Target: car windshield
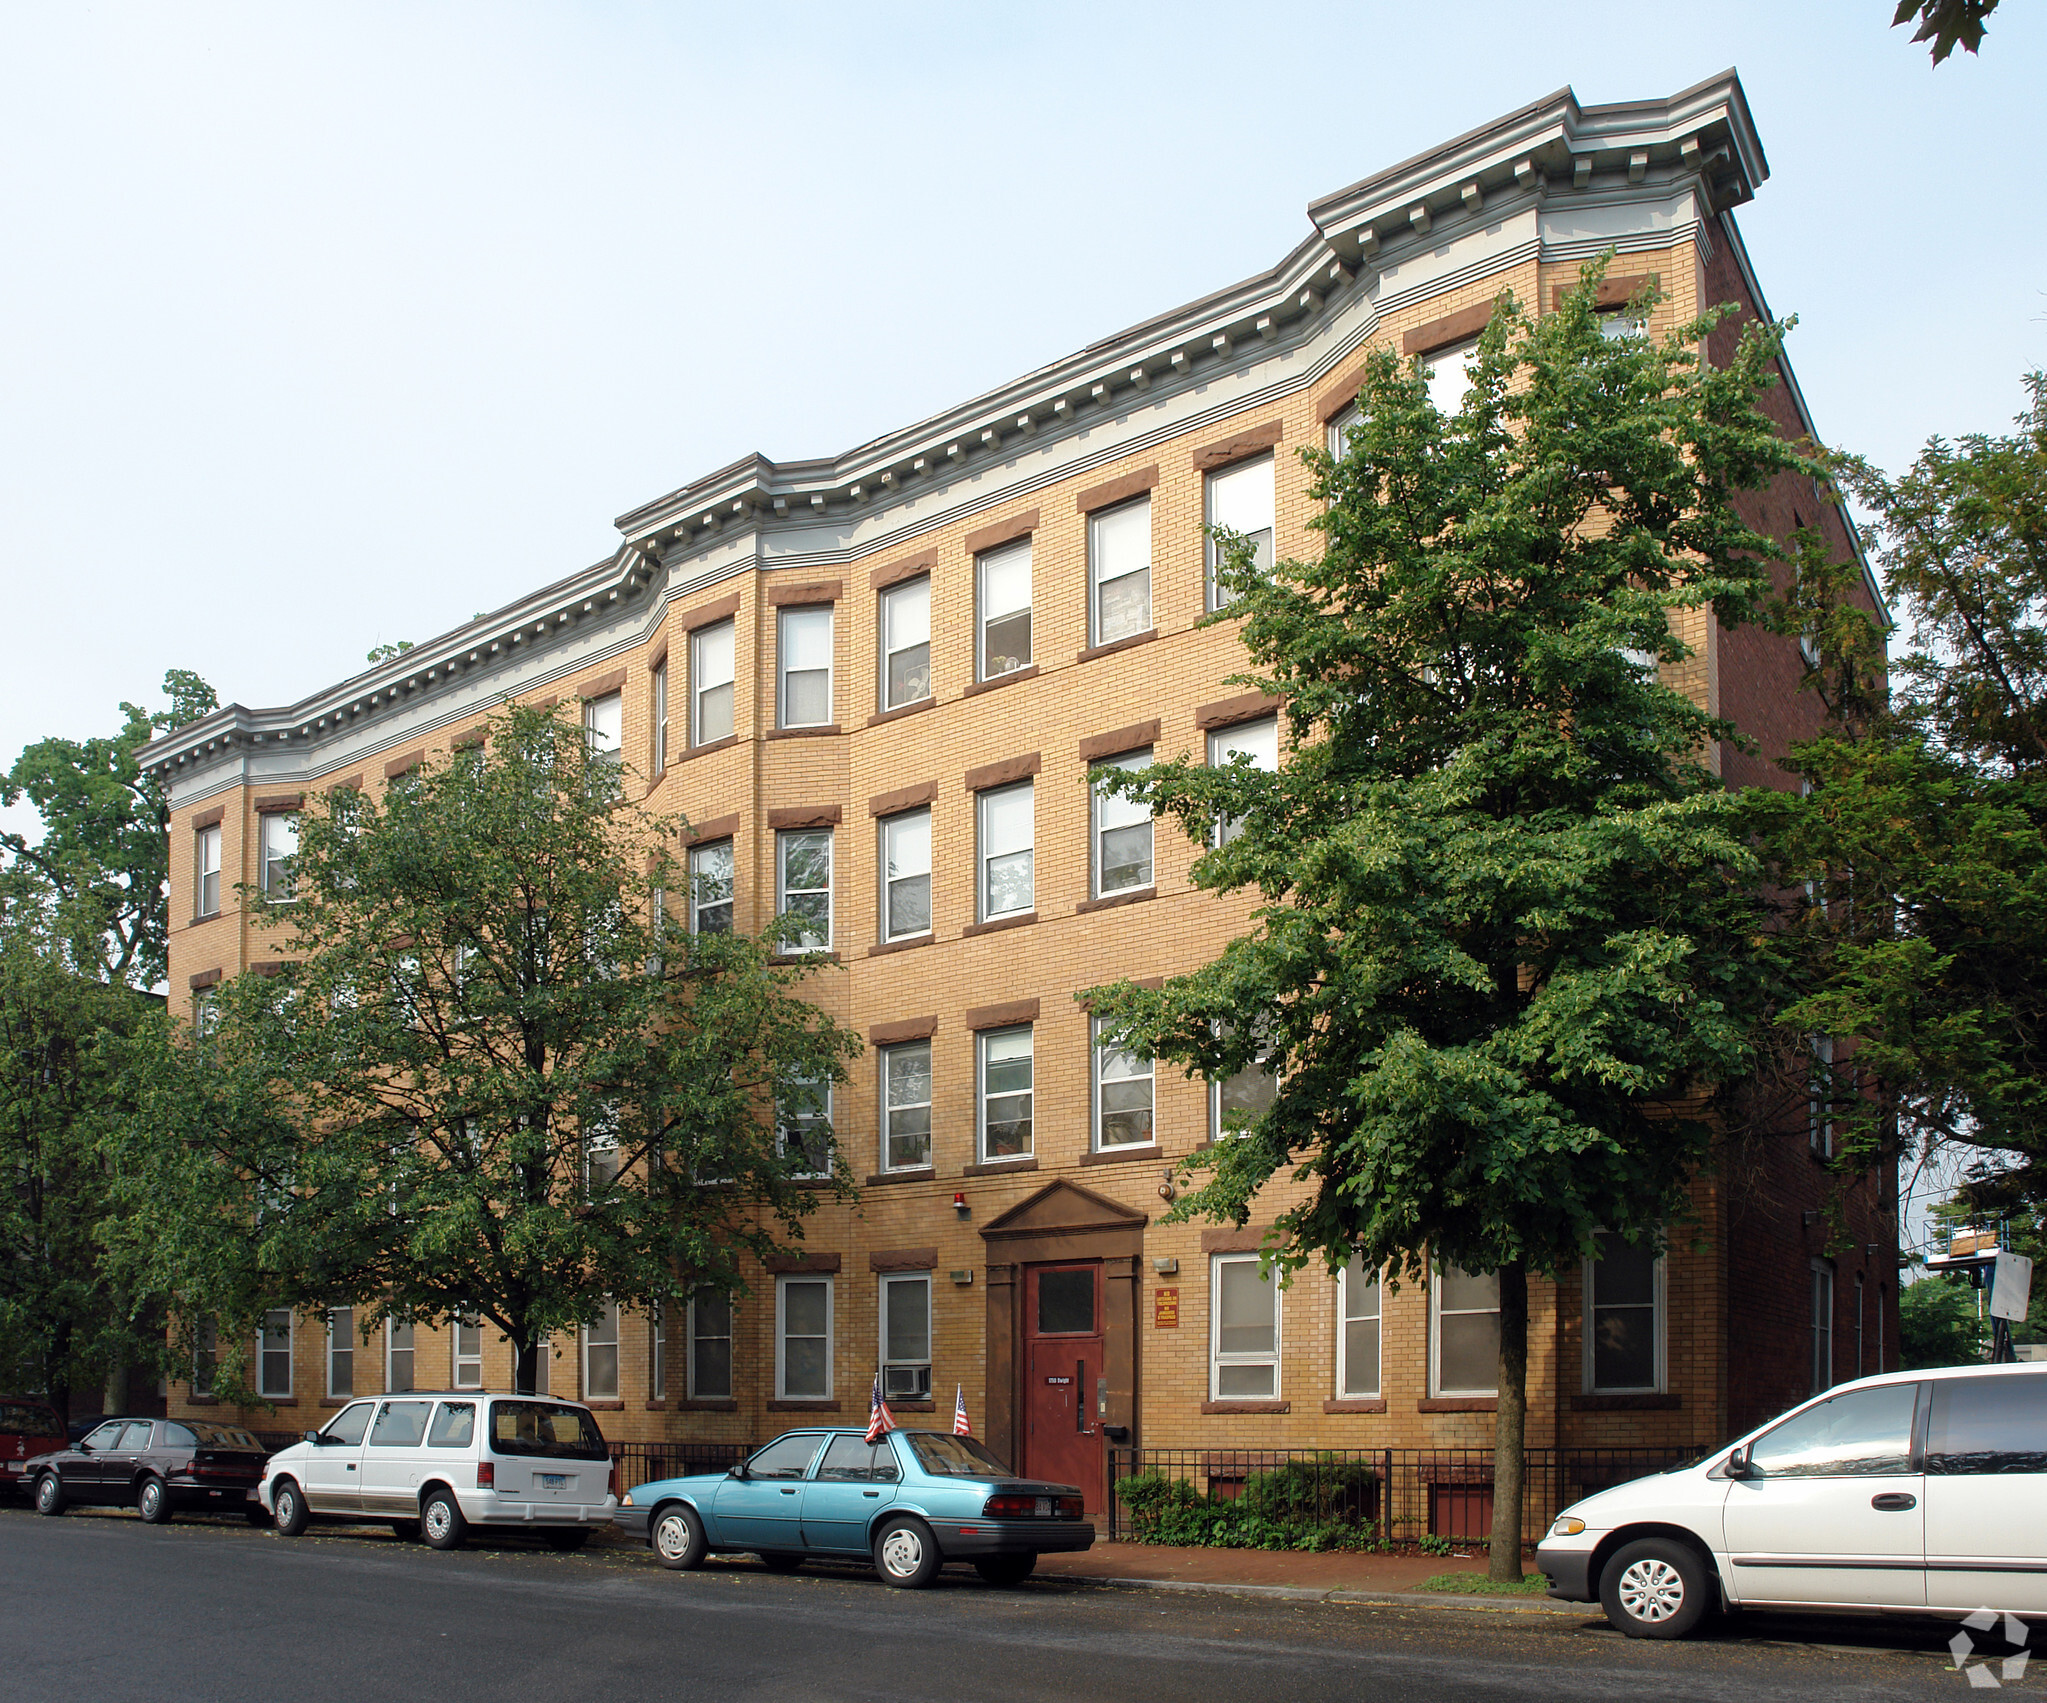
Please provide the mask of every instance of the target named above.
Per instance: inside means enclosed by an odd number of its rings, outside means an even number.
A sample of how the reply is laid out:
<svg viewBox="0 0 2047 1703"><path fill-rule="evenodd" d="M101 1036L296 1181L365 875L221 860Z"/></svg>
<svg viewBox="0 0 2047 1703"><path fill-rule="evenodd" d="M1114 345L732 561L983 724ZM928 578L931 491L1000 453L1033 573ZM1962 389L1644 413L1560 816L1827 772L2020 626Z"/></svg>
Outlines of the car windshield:
<svg viewBox="0 0 2047 1703"><path fill-rule="evenodd" d="M978 1478L1011 1476L1009 1468L975 1438L951 1434L916 1432L904 1434L920 1465L930 1475Z"/></svg>
<svg viewBox="0 0 2047 1703"><path fill-rule="evenodd" d="M62 1438L65 1434L63 1426L51 1411L26 1404L0 1403L0 1433L30 1437L45 1437Z"/></svg>
<svg viewBox="0 0 2047 1703"><path fill-rule="evenodd" d="M558 1406L541 1401L501 1400L491 1403L490 1439L493 1452L502 1455L523 1455L588 1460L608 1459L607 1445L592 1418L580 1408Z"/></svg>

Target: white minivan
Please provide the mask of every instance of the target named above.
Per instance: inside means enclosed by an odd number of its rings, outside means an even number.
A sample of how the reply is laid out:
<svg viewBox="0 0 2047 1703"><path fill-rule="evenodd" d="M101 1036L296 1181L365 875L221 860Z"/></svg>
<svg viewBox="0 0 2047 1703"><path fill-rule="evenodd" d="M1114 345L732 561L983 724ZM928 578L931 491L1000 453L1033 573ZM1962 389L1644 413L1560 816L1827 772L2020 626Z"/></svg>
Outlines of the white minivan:
<svg viewBox="0 0 2047 1703"><path fill-rule="evenodd" d="M471 1392L411 1391L350 1403L322 1430L271 1456L257 1494L279 1533L296 1537L315 1519L359 1524L387 1520L402 1537L421 1534L437 1549L457 1548L471 1527L530 1532L561 1550L580 1548L592 1532L610 1524L616 1509L610 1452L590 1411L579 1404L542 1397Z"/></svg>
<svg viewBox="0 0 2047 1703"><path fill-rule="evenodd" d="M1969 1615L1982 1608L2047 1618L2047 1370L2023 1363L1893 1373L1840 1385L1694 1464L1613 1487L1566 1508L1535 1553L1555 1598L1601 1603L1613 1626L1634 1637L1680 1637L1717 1607Z"/></svg>

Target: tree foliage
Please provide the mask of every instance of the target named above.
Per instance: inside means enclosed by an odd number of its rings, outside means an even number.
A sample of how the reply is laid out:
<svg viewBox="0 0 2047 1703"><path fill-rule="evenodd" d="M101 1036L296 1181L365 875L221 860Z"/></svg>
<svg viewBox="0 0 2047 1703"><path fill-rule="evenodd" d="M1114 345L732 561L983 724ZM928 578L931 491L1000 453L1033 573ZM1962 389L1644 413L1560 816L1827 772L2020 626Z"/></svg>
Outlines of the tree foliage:
<svg viewBox="0 0 2047 1703"><path fill-rule="evenodd" d="M781 1141L776 1111L841 1078L857 1042L797 995L817 959L783 960L776 937L679 933L664 915L686 880L670 852L677 829L622 801L621 773L567 717L515 706L491 722L488 745L421 766L378 801L344 790L303 814L290 901L249 894L262 919L288 930L291 963L223 985L202 1036L158 1034L132 1054L139 1108L118 1143L126 1212L117 1246L125 1265L190 1320L220 1319L220 1385L243 1395L248 1343L263 1308L349 1306L432 1322L473 1314L494 1321L516 1347L521 1389L533 1387L536 1342L596 1318L608 1302L642 1309L740 1285L742 1255L771 1253L844 1173L805 1181L829 1128L814 1123L805 1144Z"/></svg>
<svg viewBox="0 0 2047 1703"><path fill-rule="evenodd" d="M1899 1370L1979 1364L1985 1359L1987 1334L1980 1312L1979 1294L1967 1281L1948 1276L1928 1276L1902 1287L1899 1296Z"/></svg>
<svg viewBox="0 0 2047 1703"><path fill-rule="evenodd" d="M2000 0L1899 0L1892 21L1893 28L1917 21L1918 26L1911 39L1914 43L1932 41L1931 55L1934 65L1943 62L1959 44L1972 55L1978 53L1987 27L1987 20Z"/></svg>
<svg viewBox="0 0 2047 1703"><path fill-rule="evenodd" d="M1737 736L1657 675L1689 655L1676 624L1694 613L1732 625L1754 615L1779 548L1739 518L1732 497L1802 463L1756 406L1782 329L1751 326L1724 368L1697 355L1723 310L1660 341L1601 325L1593 266L1557 313L1535 320L1503 296L1479 345L1461 412L1440 416L1418 371L1382 351L1369 361L1344 456L1309 453L1325 554L1260 573L1241 539L1220 574L1253 666L1240 681L1277 697L1291 748L1277 773L1179 760L1100 783L1146 801L1205 844L1224 820L1235 832L1195 863L1197 886L1257 898L1252 928L1206 967L1149 992L1123 982L1087 995L1109 1026L1148 1053L1215 1080L1261 1060L1278 1078L1269 1110L1201 1158L1207 1180L1174 1210L1245 1224L1262 1189L1284 1172L1308 1187L1276 1220L1274 1258L1423 1276L1429 1260L1501 1274L1502 1326L1494 1568L1517 1578L1527 1276L1573 1266L1603 1229L1650 1239L1678 1212L1707 1137L1699 1102L1745 1068L1759 999L1757 863L1744 814L1704 760L1711 742Z"/></svg>

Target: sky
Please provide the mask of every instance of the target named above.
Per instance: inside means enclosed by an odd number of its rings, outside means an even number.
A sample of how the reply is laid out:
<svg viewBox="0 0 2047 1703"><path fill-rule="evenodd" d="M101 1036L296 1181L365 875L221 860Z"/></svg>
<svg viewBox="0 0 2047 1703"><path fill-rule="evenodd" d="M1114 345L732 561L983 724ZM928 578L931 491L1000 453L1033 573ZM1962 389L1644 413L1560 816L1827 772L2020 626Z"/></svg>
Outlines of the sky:
<svg viewBox="0 0 2047 1703"><path fill-rule="evenodd" d="M1790 354L1823 436L1895 468L1930 434L2002 429L2021 405L2020 373L2047 362L2047 231L2038 166L2047 129L2047 8L2006 0L1978 58L1934 67L1880 1L1714 5L1125 4L1044 0L1027 7L620 4L0 0L0 764L36 737L113 732L123 698L154 704L167 667L196 669L230 702L282 704L358 671L372 645L427 637L612 553L615 515L755 449L779 460L839 452L1273 263L1308 232L1307 202L1568 83L1585 103L1663 96L1733 65L1742 74L1773 174L1739 220L1773 309L1800 317Z"/></svg>

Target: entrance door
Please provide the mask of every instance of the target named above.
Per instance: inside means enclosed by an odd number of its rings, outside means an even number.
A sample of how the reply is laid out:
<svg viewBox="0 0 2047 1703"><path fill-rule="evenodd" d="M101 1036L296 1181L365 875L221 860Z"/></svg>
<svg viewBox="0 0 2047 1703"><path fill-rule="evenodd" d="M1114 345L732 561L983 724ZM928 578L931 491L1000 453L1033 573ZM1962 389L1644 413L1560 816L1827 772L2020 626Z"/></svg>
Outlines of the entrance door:
<svg viewBox="0 0 2047 1703"><path fill-rule="evenodd" d="M1103 1509L1104 1466L1097 1408L1097 1384L1104 1374L1102 1319L1102 1268L1099 1262L1029 1268L1026 1274L1025 1312L1026 1340L1021 1471L1027 1476L1079 1486L1091 1513Z"/></svg>

